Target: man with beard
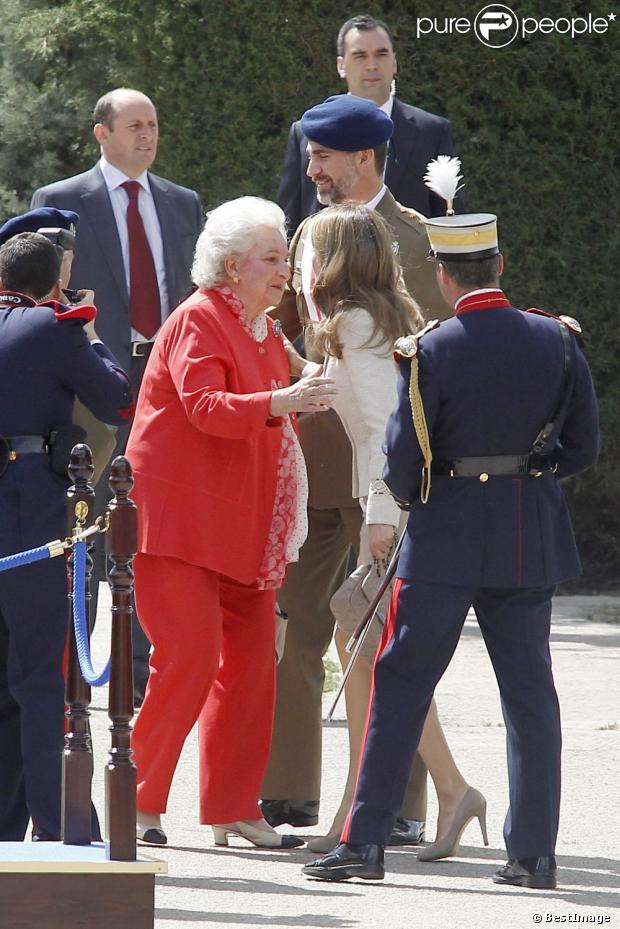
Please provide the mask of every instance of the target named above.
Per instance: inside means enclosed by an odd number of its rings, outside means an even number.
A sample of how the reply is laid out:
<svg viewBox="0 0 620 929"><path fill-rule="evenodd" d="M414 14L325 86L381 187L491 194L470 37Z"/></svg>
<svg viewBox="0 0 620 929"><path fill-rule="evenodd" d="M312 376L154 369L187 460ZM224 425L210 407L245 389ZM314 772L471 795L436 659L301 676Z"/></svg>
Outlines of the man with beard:
<svg viewBox="0 0 620 929"><path fill-rule="evenodd" d="M313 825L318 821L321 767L321 697L324 678L323 658L333 635L334 618L329 606L331 597L344 580L351 550L358 551L362 512L351 492L352 455L349 440L336 413L331 412L301 417L299 430L309 476L308 535L297 564L291 566L278 599L289 618L284 655L278 667L277 701L271 759L262 788L264 816L273 825L287 822L295 826ZM393 247L402 266L404 283L427 318L447 318L451 311L439 293L432 265L427 260L428 244L422 215L397 203L383 181L383 173L393 122L375 103L349 95L333 96L305 113L300 123L308 142L308 175L314 182L320 202L327 205L353 200L378 211L386 220L394 235ZM280 305L273 311L291 340L298 338L316 315L312 294L311 216L299 228L290 246L291 277ZM418 757L414 766L411 788L396 829L398 843L422 841L426 806L426 770ZM309 360L323 360L315 356L308 337L305 350Z"/></svg>

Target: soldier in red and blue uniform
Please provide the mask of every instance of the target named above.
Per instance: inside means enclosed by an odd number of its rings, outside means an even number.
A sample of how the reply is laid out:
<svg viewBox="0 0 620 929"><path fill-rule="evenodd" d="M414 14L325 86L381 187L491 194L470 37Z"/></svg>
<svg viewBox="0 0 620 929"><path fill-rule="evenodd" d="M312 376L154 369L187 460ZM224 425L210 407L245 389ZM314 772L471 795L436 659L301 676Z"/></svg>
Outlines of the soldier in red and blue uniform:
<svg viewBox="0 0 620 929"><path fill-rule="evenodd" d="M59 302L60 257L49 239L35 233L22 233L9 239L0 249L0 521L0 557L39 546L65 535L67 477L55 471L54 451L50 452L51 437L70 425L76 395L100 419L121 425L131 415L132 395L126 375L107 348L97 338L92 324L96 314L94 306L65 306ZM67 625L66 563L60 557L0 573L0 841L22 841L31 817L35 839L60 839L61 777L64 725L64 688L62 661Z"/></svg>
<svg viewBox="0 0 620 929"><path fill-rule="evenodd" d="M426 222L442 294L455 309L455 317L400 346L399 400L387 427L385 480L393 495L410 510L381 651L374 671L374 687L356 796L339 845L333 853L304 867L305 874L328 880L384 877L383 851L401 803L409 771L433 693L454 654L469 607L474 608L499 686L506 728L510 801L504 832L509 861L493 875L495 882L542 888L556 887L555 845L559 820L561 729L549 647L552 596L557 585L581 573L569 512L559 481L593 466L600 450L597 405L588 365L574 335L575 322L515 308L498 285L503 263L497 244L496 217L490 214L439 217ZM464 798L444 838L426 851L425 860L447 857L457 850L461 831L475 813ZM421 397L430 443L411 411Z"/></svg>

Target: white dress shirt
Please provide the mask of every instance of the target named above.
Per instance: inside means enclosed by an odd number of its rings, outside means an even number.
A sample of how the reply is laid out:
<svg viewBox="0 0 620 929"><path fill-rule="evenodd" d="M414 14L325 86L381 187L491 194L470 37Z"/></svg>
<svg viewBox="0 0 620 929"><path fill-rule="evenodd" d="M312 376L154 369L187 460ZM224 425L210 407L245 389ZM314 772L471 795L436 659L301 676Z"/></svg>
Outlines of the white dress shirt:
<svg viewBox="0 0 620 929"><path fill-rule="evenodd" d="M386 113L387 116L391 118L392 114L394 99L394 95L390 94L387 101L379 107L382 111Z"/></svg>
<svg viewBox="0 0 620 929"><path fill-rule="evenodd" d="M391 93L387 100L383 104L379 105L377 104L382 111L386 113L387 116L391 118L393 107L394 99L394 95L395 94ZM351 95L350 90L347 95Z"/></svg>
<svg viewBox="0 0 620 929"><path fill-rule="evenodd" d="M161 307L162 321L167 317L169 306L164 260L163 243L159 221L149 183L147 171L135 179L140 185L141 189L138 196L138 207L152 254L159 288ZM101 156L100 166L107 188L115 218L120 241L128 293L130 293L130 266L129 243L126 214L129 201L128 193L121 185L127 181L133 180ZM145 341L145 337L132 328L132 341Z"/></svg>

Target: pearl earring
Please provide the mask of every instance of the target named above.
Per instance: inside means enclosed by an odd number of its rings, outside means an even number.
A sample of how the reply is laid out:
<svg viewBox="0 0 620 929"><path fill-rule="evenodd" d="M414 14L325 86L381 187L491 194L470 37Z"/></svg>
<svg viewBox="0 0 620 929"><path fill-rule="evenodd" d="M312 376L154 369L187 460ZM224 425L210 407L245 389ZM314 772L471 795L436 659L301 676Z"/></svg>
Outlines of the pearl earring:
<svg viewBox="0 0 620 929"><path fill-rule="evenodd" d="M233 283L238 284L240 281L239 277L235 275L236 276L232 276L232 279Z"/></svg>

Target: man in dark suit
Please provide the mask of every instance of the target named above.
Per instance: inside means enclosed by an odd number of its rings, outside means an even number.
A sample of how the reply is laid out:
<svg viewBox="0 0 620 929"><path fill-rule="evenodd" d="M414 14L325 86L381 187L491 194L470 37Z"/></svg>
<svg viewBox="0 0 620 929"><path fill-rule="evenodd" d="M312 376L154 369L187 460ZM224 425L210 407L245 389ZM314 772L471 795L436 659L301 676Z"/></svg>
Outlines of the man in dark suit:
<svg viewBox="0 0 620 929"><path fill-rule="evenodd" d="M76 289L93 289L99 310L98 329L101 337L129 374L134 390L138 390L152 341L161 323L191 287L190 271L195 243L203 224L203 210L197 193L148 172L157 154L158 130L157 113L149 98L136 90L121 88L107 93L97 102L94 112L94 135L101 148L101 160L85 173L39 188L32 197L32 207L50 206L74 211L80 215L70 286ZM138 693L144 689L148 673L148 643L138 624L134 622L134 676ZM105 505L105 478L98 486L98 507ZM117 447L121 452L127 437L127 429L119 431Z"/></svg>
<svg viewBox="0 0 620 929"><path fill-rule="evenodd" d="M49 206L76 211L80 217L70 284L73 289L93 288L100 312L98 326L102 338L126 369L130 369L130 358L148 355L148 346L140 347L139 343L152 340L158 326L191 287L190 270L195 243L203 224L203 213L198 193L148 172L157 154L158 128L156 111L148 97L138 91L121 88L108 93L97 102L94 112L94 135L101 148L101 160L85 173L40 188L33 194L31 207ZM144 294L133 294L134 269L141 287L150 287L154 302L159 301L155 319L134 322L135 300ZM139 216L150 252L151 268L134 268L134 259L148 258L146 251L135 252L130 197L137 196ZM156 287L152 288L153 273Z"/></svg>
<svg viewBox="0 0 620 929"><path fill-rule="evenodd" d="M346 81L349 93L373 101L390 116L394 124L394 131L390 144L385 179L388 188L399 203L413 208L425 216L437 215L444 205L424 184L423 177L427 163L439 154L453 155L455 151L450 122L446 119L400 101L391 91L397 67L391 32L383 21L363 14L348 20L340 29L337 41L337 68L339 76ZM300 120L292 124L277 197L277 201L286 214L290 233L294 233L300 222L320 209L315 187L307 175L307 140L302 132Z"/></svg>
<svg viewBox="0 0 620 929"><path fill-rule="evenodd" d="M69 307L61 304L60 274L61 260L55 248L45 237L34 233L19 233L0 247L0 451L0 557L27 550L66 536L66 462L56 459L50 447L53 434L59 435L70 424L76 395L100 420L120 424L131 415L131 392L127 377L94 330L95 307L86 303ZM34 839L59 841L61 829L61 776L64 727L64 685L62 665L67 629L67 590L64 558L58 556L0 574L0 841L22 841L31 817ZM98 833L96 816L92 828Z"/></svg>
<svg viewBox="0 0 620 929"><path fill-rule="evenodd" d="M411 509L380 654L375 669L375 685L355 800L335 852L306 866L305 874L328 880L384 877L383 850L394 821L433 692L452 658L470 605L474 608L499 685L506 730L510 800L503 832L510 860L493 875L496 883L543 889L556 887L555 845L559 821L561 728L549 647L552 596L556 585L579 574L580 566L568 510L559 480L583 471L595 463L599 448L597 405L588 365L574 338L575 321L516 309L498 287L503 262L497 244L496 217L491 214L446 216L427 221L441 291L455 308L455 316L421 337L397 340L400 362L399 401L387 425L385 479L394 496ZM456 812L447 836L425 851L424 861L454 855L462 830L474 814L464 807Z"/></svg>

